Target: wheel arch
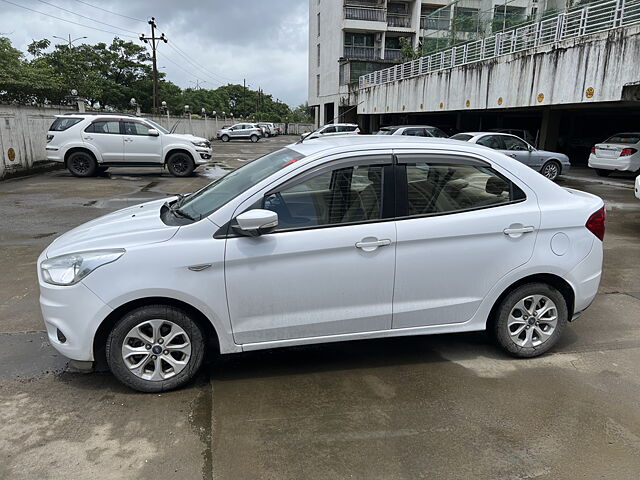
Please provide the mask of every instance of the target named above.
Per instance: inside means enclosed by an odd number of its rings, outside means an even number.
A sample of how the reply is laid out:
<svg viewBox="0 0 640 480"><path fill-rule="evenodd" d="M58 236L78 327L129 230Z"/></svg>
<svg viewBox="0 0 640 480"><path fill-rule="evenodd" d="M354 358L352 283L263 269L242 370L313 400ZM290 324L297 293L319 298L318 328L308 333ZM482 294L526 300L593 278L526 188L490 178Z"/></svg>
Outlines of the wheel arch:
<svg viewBox="0 0 640 480"><path fill-rule="evenodd" d="M120 318L127 313L137 308L154 305L162 305L175 307L184 310L194 318L203 331L207 344L207 352L220 353L220 346L218 334L214 326L207 316L195 307L183 301L167 297L147 297L130 301L121 305L112 311L102 322L99 326L94 336L92 348L95 362L99 365L106 365L105 348L106 341L109 334Z"/></svg>
<svg viewBox="0 0 640 480"><path fill-rule="evenodd" d="M86 146L76 146L68 148L64 155L64 167L66 168L68 167L67 162L71 154L78 152L85 152L91 155L96 161L99 164L102 159L99 155L90 148Z"/></svg>
<svg viewBox="0 0 640 480"><path fill-rule="evenodd" d="M530 283L544 283L552 286L558 290L563 296L567 303L569 321L572 319L575 307L575 292L572 286L564 279L558 275L547 273L539 273L527 276L520 279L513 283L503 291L501 295L495 301L490 311L487 321L487 329L491 326L495 320L497 311L504 298L513 290L523 285Z"/></svg>
<svg viewBox="0 0 640 480"><path fill-rule="evenodd" d="M178 153L183 153L188 154L194 163L195 165L196 159L192 152L187 148L183 146L173 146L168 148L164 156L163 163L165 166L167 162L172 155Z"/></svg>

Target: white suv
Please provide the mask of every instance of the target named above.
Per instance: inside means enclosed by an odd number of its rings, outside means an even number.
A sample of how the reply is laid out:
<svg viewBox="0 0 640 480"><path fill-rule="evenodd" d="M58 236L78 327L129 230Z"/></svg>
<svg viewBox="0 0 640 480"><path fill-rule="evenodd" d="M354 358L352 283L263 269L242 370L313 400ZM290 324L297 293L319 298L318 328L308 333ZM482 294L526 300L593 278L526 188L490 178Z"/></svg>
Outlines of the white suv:
<svg viewBox="0 0 640 480"><path fill-rule="evenodd" d="M361 339L489 330L502 348L515 357L538 357L556 344L568 322L577 317L595 298L601 277L605 213L603 201L594 195L561 187L526 166L488 148L450 140L394 136L347 136L299 142L250 162L191 195L158 200L118 211L80 226L56 239L37 260L41 307L51 345L69 358L87 362L105 356L114 375L132 388L150 392L175 388L194 378L208 344L216 345L222 354L279 347Z"/></svg>
<svg viewBox="0 0 640 480"><path fill-rule="evenodd" d="M48 160L64 163L66 168L74 175L80 177L92 176L111 167L166 167L174 176L181 177L190 176L197 166L205 164L212 158L212 148L208 140L190 135L171 133L160 125L148 119L122 114L115 115L101 114L64 114L56 117L48 132L46 151Z"/></svg>

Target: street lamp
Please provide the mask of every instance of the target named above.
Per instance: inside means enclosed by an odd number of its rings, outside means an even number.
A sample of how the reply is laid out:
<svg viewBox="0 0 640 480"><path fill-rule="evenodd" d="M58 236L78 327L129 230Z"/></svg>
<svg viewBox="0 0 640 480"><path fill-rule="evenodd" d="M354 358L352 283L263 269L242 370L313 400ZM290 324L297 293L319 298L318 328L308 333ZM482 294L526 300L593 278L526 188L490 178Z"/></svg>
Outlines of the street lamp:
<svg viewBox="0 0 640 480"><path fill-rule="evenodd" d="M167 105L167 103L166 101L162 101L161 104L161 112L162 112L166 113L167 119L168 125L170 121L169 117L170 115Z"/></svg>
<svg viewBox="0 0 640 480"><path fill-rule="evenodd" d="M54 38L62 40L68 43L68 47L70 51L73 47L73 43L79 40L86 39L89 37L85 36L84 36L76 38L72 40L70 33L67 39L57 36L51 36Z"/></svg>

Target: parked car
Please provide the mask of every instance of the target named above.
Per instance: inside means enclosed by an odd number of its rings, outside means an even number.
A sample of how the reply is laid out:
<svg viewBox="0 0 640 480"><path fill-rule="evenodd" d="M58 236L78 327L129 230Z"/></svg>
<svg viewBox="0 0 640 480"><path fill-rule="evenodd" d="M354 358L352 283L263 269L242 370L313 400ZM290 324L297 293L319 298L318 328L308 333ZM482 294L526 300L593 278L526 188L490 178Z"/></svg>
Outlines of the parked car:
<svg viewBox="0 0 640 480"><path fill-rule="evenodd" d="M605 177L615 171L628 172L636 172L640 174L640 133L621 133L612 136L603 142L592 147L588 162L588 166L595 169L597 175Z"/></svg>
<svg viewBox="0 0 640 480"><path fill-rule="evenodd" d="M539 356L554 346L568 323L593 302L601 277L605 213L602 199L584 192L559 187L523 165L489 149L450 140L376 136L345 136L297 143L250 162L191 195L153 201L114 212L72 230L54 240L37 260L41 307L50 343L67 358L90 362L104 354L112 373L129 387L150 393L176 388L193 378L202 362L206 345L215 344L222 354L295 345L384 337L489 330L503 349L515 357Z"/></svg>
<svg viewBox="0 0 640 480"><path fill-rule="evenodd" d="M520 138L514 135L488 132L470 132L455 134L451 139L465 141L491 148L513 158L537 171L551 180L556 180L558 176L568 171L571 167L570 162L568 157L562 153L552 152L537 149Z"/></svg>
<svg viewBox="0 0 640 480"><path fill-rule="evenodd" d="M254 143L259 141L264 135L264 131L257 124L247 123L239 123L230 127L221 129L217 132L216 137L224 142L237 139L249 139Z"/></svg>
<svg viewBox="0 0 640 480"><path fill-rule="evenodd" d="M536 137L529 131L525 129L503 128L494 128L487 131L491 132L504 133L516 136L530 144L535 146L537 144Z"/></svg>
<svg viewBox="0 0 640 480"><path fill-rule="evenodd" d="M272 130L270 126L267 124L261 123L256 125L262 129L264 137L268 138L275 135Z"/></svg>
<svg viewBox="0 0 640 480"><path fill-rule="evenodd" d="M276 136L280 134L279 130L274 124L269 122L270 123L260 123L259 126L264 129L268 130L268 136Z"/></svg>
<svg viewBox="0 0 640 480"><path fill-rule="evenodd" d="M306 139L319 138L329 136L355 135L360 133L360 130L357 124L347 124L339 123L337 124L329 124L322 127L312 132L304 133L301 135L301 139Z"/></svg>
<svg viewBox="0 0 640 480"><path fill-rule="evenodd" d="M50 127L46 139L47 160L62 163L76 177L89 177L113 167L165 167L174 175L180 177L190 176L197 166L204 164L212 157L212 149L209 140L191 135L170 133L167 129L151 120L124 114L105 114L95 113L85 114L72 114L58 115Z"/></svg>
<svg viewBox="0 0 640 480"><path fill-rule="evenodd" d="M413 136L426 137L449 138L447 134L437 127L429 126L388 126L386 127L382 127L377 133L377 135L396 135Z"/></svg>

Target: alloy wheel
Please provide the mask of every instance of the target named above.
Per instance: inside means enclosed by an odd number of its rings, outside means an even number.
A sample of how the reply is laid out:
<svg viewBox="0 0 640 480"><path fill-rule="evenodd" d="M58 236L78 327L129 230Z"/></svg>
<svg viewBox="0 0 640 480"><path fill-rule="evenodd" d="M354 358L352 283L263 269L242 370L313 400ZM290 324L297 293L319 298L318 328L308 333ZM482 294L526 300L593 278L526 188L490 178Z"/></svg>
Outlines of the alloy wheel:
<svg viewBox="0 0 640 480"><path fill-rule="evenodd" d="M86 174L90 168L90 162L88 158L84 155L78 155L73 157L71 161L72 168L77 174L82 175Z"/></svg>
<svg viewBox="0 0 640 480"><path fill-rule="evenodd" d="M554 180L558 177L559 173L559 170L557 164L553 162L551 162L544 166L542 173L544 176L552 180Z"/></svg>
<svg viewBox="0 0 640 480"><path fill-rule="evenodd" d="M556 305L549 297L542 295L530 295L517 302L510 312L507 324L508 332L511 340L517 345L521 347L537 347L548 341L553 334L557 326L558 320L558 310Z"/></svg>
<svg viewBox="0 0 640 480"><path fill-rule="evenodd" d="M175 323L167 320L155 319L142 322L130 330L125 337L121 350L124 363L133 374L141 379L153 381L162 381L178 375L188 364L191 357L192 344L189 336L184 329Z"/></svg>

